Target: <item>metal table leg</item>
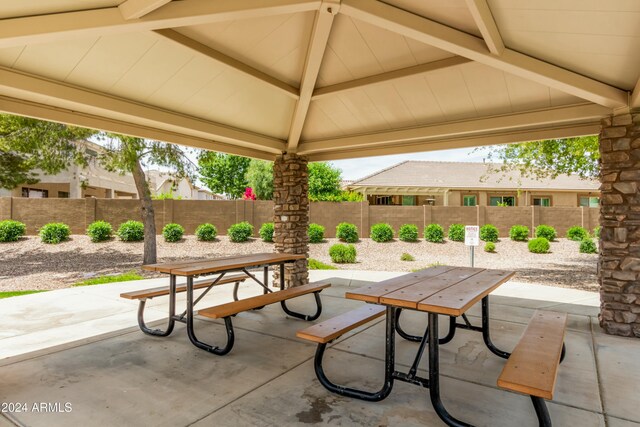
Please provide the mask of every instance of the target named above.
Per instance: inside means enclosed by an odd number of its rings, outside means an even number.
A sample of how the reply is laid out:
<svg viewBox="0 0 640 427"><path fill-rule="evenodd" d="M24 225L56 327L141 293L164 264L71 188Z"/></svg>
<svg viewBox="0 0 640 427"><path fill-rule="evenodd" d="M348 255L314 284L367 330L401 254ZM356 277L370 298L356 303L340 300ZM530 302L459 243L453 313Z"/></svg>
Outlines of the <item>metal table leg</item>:
<svg viewBox="0 0 640 427"><path fill-rule="evenodd" d="M163 337L171 334L175 325L175 311L176 289L176 279L175 275L170 275L170 292L168 324L166 330L156 329L151 329L145 324L144 317L144 311L146 303L146 299L140 300L139 305L137 318L140 329L146 334L150 335Z"/></svg>

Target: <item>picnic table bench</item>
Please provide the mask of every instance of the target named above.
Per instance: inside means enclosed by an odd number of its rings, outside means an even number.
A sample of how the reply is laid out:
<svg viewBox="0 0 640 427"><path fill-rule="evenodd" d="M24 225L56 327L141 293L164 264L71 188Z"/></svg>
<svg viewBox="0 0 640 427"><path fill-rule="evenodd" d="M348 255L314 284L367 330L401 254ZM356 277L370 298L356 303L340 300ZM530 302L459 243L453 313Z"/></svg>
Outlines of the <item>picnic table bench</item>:
<svg viewBox="0 0 640 427"><path fill-rule="evenodd" d="M305 255L280 253L260 253L248 255L221 257L203 260L193 260L145 265L143 269L169 274L169 286L129 292L121 294L122 298L139 300L138 322L142 331L147 334L157 336L169 336L174 328L175 322L185 323L189 339L197 347L217 355L227 354L233 348L235 337L231 318L240 312L258 309L270 304L279 303L287 315L309 321L317 319L321 313L322 307L319 293L331 284L317 283L284 289L284 272L285 264L305 259ZM198 340L194 329L195 305L215 286L234 283L234 301L199 310L197 314L204 317L224 320L227 337L226 343L222 346L213 346ZM144 323L143 314L146 299L165 295L170 296L169 307L168 325L165 330L148 328ZM302 314L289 309L286 304L286 300L308 294L314 294L317 309L314 314ZM264 294L242 299L238 298L238 285L249 278L262 287ZM267 286L269 269L271 266L280 268L280 290L274 291ZM180 292L186 292L186 309L180 316L176 315L176 294ZM263 269L263 277L262 281L248 270ZM194 289L206 289L198 298L194 300ZM177 286L177 277L186 277L186 284ZM241 272L242 274L226 276L229 272ZM197 281L197 277L215 275Z"/></svg>
<svg viewBox="0 0 640 427"><path fill-rule="evenodd" d="M396 379L429 389L431 402L437 414L449 426L468 426L472 425L454 418L444 407L440 395L439 346L453 340L457 329L465 329L482 333L484 343L492 353L508 360L498 380L498 387L530 395L541 426L551 426L551 420L543 399L552 399L558 368L565 355L564 338L566 314L543 311L536 312L512 354L501 350L492 343L490 332L489 294L512 277L515 273L501 270L440 266L408 274L359 288L345 293L347 298L360 300L369 303L353 310L309 327L296 333L298 337L318 344L314 364L317 378L324 387L335 393L368 401L378 401L388 397ZM362 390L335 384L328 379L322 366L324 353L327 345L345 333L382 316L386 314L385 376L382 388L376 391ZM413 364L407 373L397 371L395 365L395 332L407 340L420 342ZM400 325L400 313L404 308L428 313L428 323L422 336L413 336L403 331ZM480 300L482 305L481 326L472 325L465 312ZM425 350L429 353L429 377L424 378L417 375L418 365ZM449 316L449 329L447 335L441 338L431 331L438 331L438 315Z"/></svg>

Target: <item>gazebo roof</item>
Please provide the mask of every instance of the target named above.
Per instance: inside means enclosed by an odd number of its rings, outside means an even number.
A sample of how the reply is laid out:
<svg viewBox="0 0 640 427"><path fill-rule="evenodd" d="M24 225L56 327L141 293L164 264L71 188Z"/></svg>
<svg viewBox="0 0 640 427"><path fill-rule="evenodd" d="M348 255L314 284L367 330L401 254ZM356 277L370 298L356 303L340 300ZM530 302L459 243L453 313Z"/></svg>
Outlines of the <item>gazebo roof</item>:
<svg viewBox="0 0 640 427"><path fill-rule="evenodd" d="M46 119L242 155L268 159L286 151L307 155L313 161L493 144L598 133L600 117L640 106L640 2L633 0L385 0L268 0L82 0L0 0L0 111Z"/></svg>

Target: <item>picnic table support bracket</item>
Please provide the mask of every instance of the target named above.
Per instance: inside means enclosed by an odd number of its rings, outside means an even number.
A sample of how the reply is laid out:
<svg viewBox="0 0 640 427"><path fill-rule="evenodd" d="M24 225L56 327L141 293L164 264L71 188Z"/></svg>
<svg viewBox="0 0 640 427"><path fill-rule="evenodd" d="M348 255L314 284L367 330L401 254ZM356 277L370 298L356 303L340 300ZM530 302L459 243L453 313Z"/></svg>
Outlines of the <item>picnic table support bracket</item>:
<svg viewBox="0 0 640 427"><path fill-rule="evenodd" d="M327 377L322 367L322 362L327 343L318 344L315 355L314 362L314 367L317 378L325 388L334 393L344 396L372 402L380 401L386 398L390 393L393 387L394 380L395 358L395 321L396 315L394 307L387 307L386 312L387 319L386 326L386 337L385 376L384 385L379 391L373 392L365 391L334 384Z"/></svg>
<svg viewBox="0 0 640 427"><path fill-rule="evenodd" d="M313 293L315 300L317 309L315 314L311 315L306 315L295 312L290 310L286 305L286 301L284 300L280 302L281 306L283 310L287 315L307 321L312 321L317 319L321 314L322 310L322 306L319 291Z"/></svg>
<svg viewBox="0 0 640 427"><path fill-rule="evenodd" d="M209 285L201 295L197 298L193 304L194 306L205 297L207 293L223 278L226 273L223 272ZM239 286L240 282L236 282L234 285L234 300L237 301L237 290ZM175 320L182 321L186 317L187 312L186 310Z"/></svg>
<svg viewBox="0 0 640 427"><path fill-rule="evenodd" d="M187 309L186 324L187 334L191 342L197 347L211 353L222 356L230 352L234 344L234 332L232 324L231 317L225 317L224 319L227 338L227 344L223 347L212 346L198 340L194 332L193 291L193 277L189 276L187 279Z"/></svg>
<svg viewBox="0 0 640 427"><path fill-rule="evenodd" d="M167 327L164 331L160 329L152 329L148 327L144 321L144 311L146 303L146 298L141 299L139 302L137 317L140 329L146 334L154 336L164 337L171 334L175 325L175 303L176 277L172 275L170 277L170 289L169 314Z"/></svg>
<svg viewBox="0 0 640 427"><path fill-rule="evenodd" d="M535 396L530 396L539 422L539 427L551 427L552 425L549 413L545 402L542 398Z"/></svg>
<svg viewBox="0 0 640 427"><path fill-rule="evenodd" d="M488 295L482 298L482 330L483 340L488 349L493 353L498 356L502 358L507 359L510 357L511 353L503 351L497 348L493 343L491 339L490 332L489 301L489 297Z"/></svg>

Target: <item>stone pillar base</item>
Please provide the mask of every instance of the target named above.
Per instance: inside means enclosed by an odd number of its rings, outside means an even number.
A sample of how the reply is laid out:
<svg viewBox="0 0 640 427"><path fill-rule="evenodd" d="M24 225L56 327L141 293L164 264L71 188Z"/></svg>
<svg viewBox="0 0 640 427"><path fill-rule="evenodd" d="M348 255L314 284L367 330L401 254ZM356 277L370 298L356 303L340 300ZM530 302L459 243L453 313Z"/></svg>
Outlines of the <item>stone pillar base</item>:
<svg viewBox="0 0 640 427"><path fill-rule="evenodd" d="M600 324L608 334L640 337L640 196L638 190L640 186L640 110L633 113L603 119L600 137L601 173L601 226L600 255L598 273L601 301Z"/></svg>
<svg viewBox="0 0 640 427"><path fill-rule="evenodd" d="M287 288L294 286L300 286L308 283L308 257L309 251L307 230L309 221L308 181L307 158L293 154L286 154L277 157L273 167L274 181L274 236L275 248L277 252L298 254L304 254L307 258L285 266L285 284ZM279 271L275 271L274 276L274 283L279 283Z"/></svg>

